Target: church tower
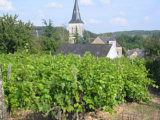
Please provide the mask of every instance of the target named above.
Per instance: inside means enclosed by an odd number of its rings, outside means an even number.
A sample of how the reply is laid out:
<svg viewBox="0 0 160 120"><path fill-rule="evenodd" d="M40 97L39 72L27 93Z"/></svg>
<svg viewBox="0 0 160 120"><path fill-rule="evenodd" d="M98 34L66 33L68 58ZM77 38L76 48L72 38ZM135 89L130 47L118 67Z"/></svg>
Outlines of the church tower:
<svg viewBox="0 0 160 120"><path fill-rule="evenodd" d="M73 12L71 21L69 23L69 42L70 44L74 44L75 42L75 37L76 31L80 37L83 37L84 27L84 23L81 19L79 8L78 4L78 0L75 0L75 2Z"/></svg>

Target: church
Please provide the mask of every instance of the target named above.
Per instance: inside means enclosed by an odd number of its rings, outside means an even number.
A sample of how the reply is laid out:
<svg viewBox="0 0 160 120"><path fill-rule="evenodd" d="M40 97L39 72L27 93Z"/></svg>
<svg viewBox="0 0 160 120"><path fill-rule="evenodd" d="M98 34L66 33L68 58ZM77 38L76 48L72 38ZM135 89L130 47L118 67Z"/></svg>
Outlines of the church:
<svg viewBox="0 0 160 120"><path fill-rule="evenodd" d="M80 55L82 57L86 52L90 52L93 56L100 57L107 57L113 59L118 57L122 57L122 48L118 42L117 43L116 39L109 37L103 38L105 37L97 37L97 38L93 40L91 44L76 44L75 38L75 34L77 34L81 37L83 37L84 27L84 23L81 18L78 2L78 0L75 0L75 2L74 6L71 20L69 22L69 44L65 44L60 47L56 52L55 55L61 53L65 55L69 55L67 54L72 53L76 55Z"/></svg>

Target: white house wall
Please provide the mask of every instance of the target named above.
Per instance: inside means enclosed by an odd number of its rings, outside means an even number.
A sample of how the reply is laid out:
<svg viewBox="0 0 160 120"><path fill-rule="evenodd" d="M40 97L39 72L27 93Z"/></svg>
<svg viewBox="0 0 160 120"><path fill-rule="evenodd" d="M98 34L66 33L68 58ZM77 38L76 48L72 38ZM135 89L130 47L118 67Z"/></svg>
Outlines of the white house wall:
<svg viewBox="0 0 160 120"><path fill-rule="evenodd" d="M113 59L118 57L117 51L116 48L116 41L109 41L109 44L113 44L112 45L108 54L107 57Z"/></svg>

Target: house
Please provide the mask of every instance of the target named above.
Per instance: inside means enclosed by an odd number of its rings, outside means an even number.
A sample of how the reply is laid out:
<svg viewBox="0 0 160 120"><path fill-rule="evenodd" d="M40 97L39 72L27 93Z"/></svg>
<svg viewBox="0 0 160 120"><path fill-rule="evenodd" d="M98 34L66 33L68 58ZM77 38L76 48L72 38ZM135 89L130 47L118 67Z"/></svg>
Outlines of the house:
<svg viewBox="0 0 160 120"><path fill-rule="evenodd" d="M100 57L107 57L112 59L117 57L117 55L113 48L114 46L110 44L64 44L66 45L62 45L56 52L55 55L60 54L58 53L62 53L64 55L69 55L67 54L72 53L76 55L80 55L82 58L83 56L86 52L90 52L93 56Z"/></svg>
<svg viewBox="0 0 160 120"><path fill-rule="evenodd" d="M117 40L113 37L98 37L91 43L94 44L112 44L114 46L114 50L115 48L118 55L117 57L122 57L123 55L123 51L122 53L123 49L122 47Z"/></svg>
<svg viewBox="0 0 160 120"><path fill-rule="evenodd" d="M89 43L92 43L95 39L96 38L89 38Z"/></svg>
<svg viewBox="0 0 160 120"><path fill-rule="evenodd" d="M73 11L72 18L69 23L69 44L62 45L56 52L55 55L60 54L58 53L63 53L64 55L68 55L70 53L74 53L72 54L83 56L86 52L90 52L93 56L100 57L107 57L112 59L123 56L122 55L121 46L119 45L115 39L110 38L106 38L98 37L94 40L92 39L93 40L92 44L76 44L75 38L75 34L79 33L77 34L82 37L83 37L84 27L84 23L81 19L80 13L79 11L78 0L75 0L74 8Z"/></svg>
<svg viewBox="0 0 160 120"><path fill-rule="evenodd" d="M135 48L137 49L129 50L128 51L128 57L133 58L137 58L135 57L140 58L145 58L145 50L143 49Z"/></svg>

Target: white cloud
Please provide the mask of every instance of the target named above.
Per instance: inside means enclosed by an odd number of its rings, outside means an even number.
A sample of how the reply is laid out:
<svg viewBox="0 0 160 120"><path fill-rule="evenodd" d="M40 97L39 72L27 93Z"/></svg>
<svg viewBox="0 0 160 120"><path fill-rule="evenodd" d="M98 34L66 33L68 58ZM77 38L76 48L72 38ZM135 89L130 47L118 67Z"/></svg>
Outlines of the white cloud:
<svg viewBox="0 0 160 120"><path fill-rule="evenodd" d="M124 11L120 11L120 13L119 14L123 16L127 15L126 14Z"/></svg>
<svg viewBox="0 0 160 120"><path fill-rule="evenodd" d="M53 2L45 6L48 7L53 7L62 8L64 6L62 4Z"/></svg>
<svg viewBox="0 0 160 120"><path fill-rule="evenodd" d="M149 16L145 16L144 19L145 21L149 21L150 19L150 17Z"/></svg>
<svg viewBox="0 0 160 120"><path fill-rule="evenodd" d="M92 18L93 19L89 19L88 22L92 24L96 24L101 22L97 20L96 20Z"/></svg>
<svg viewBox="0 0 160 120"><path fill-rule="evenodd" d="M105 4L110 4L110 0L99 0Z"/></svg>
<svg viewBox="0 0 160 120"><path fill-rule="evenodd" d="M14 9L12 5L12 2L11 2L7 0L0 0L0 10L13 10Z"/></svg>
<svg viewBox="0 0 160 120"><path fill-rule="evenodd" d="M80 3L84 5L93 5L93 1L91 0L80 0Z"/></svg>
<svg viewBox="0 0 160 120"><path fill-rule="evenodd" d="M128 26L129 24L127 19L118 17L116 18L111 19L110 23L124 26Z"/></svg>

